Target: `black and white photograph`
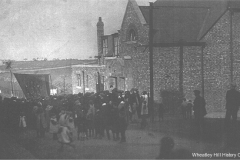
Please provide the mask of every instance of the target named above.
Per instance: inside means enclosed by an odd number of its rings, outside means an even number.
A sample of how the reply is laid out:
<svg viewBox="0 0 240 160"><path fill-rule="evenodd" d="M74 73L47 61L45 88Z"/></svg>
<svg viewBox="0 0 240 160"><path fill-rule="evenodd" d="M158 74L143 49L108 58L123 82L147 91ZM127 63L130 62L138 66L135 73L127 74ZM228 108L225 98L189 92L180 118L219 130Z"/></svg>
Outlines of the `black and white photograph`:
<svg viewBox="0 0 240 160"><path fill-rule="evenodd" d="M0 0L0 159L240 159L240 77L240 0Z"/></svg>

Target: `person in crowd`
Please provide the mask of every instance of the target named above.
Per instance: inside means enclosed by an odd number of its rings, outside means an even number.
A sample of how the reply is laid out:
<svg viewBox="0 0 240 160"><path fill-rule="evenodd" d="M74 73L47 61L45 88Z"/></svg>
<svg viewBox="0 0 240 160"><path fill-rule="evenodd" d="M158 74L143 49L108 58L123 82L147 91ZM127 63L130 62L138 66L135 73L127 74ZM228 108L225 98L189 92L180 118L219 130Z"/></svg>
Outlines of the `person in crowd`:
<svg viewBox="0 0 240 160"><path fill-rule="evenodd" d="M201 136L198 138L202 138L201 137L203 133L204 125L204 117L207 113L205 106L206 106L206 103L204 98L200 96L200 91L198 90L194 90L195 100L194 98L193 108L195 121L196 129L196 135L199 136Z"/></svg>
<svg viewBox="0 0 240 160"><path fill-rule="evenodd" d="M132 122L137 122L137 103L135 102L133 102L131 109L132 107L132 116L131 119L132 117Z"/></svg>
<svg viewBox="0 0 240 160"><path fill-rule="evenodd" d="M48 100L44 100L45 102L44 101L45 110L45 114L47 126L46 130L47 129L49 132L50 124L50 113L53 108L53 106L51 106L49 102L51 101Z"/></svg>
<svg viewBox="0 0 240 160"><path fill-rule="evenodd" d="M142 118L141 117L141 106L140 102L141 104L141 99L139 93L139 92L140 91L136 90L131 91L133 92L132 97L132 103L136 102L134 103L136 103L136 108L138 119Z"/></svg>
<svg viewBox="0 0 240 160"><path fill-rule="evenodd" d="M52 113L50 120L50 124L49 133L53 134L53 140L57 140L58 139L57 135L58 133L59 125L57 119L57 117L55 113Z"/></svg>
<svg viewBox="0 0 240 160"><path fill-rule="evenodd" d="M126 142L126 137L125 133L128 125L127 120L127 108L124 101L121 101L118 107L119 113L119 124L118 122L119 126L119 131L121 135L121 141L119 142Z"/></svg>
<svg viewBox="0 0 240 160"><path fill-rule="evenodd" d="M78 118L78 113L81 107L81 104L79 99L77 99L76 101L75 99L74 106L75 109L74 114L75 114L74 119L74 123L77 124ZM77 125L76 126L77 128Z"/></svg>
<svg viewBox="0 0 240 160"><path fill-rule="evenodd" d="M186 115L187 102L186 98L183 98L183 100L181 106L181 111L183 119L186 119L187 116Z"/></svg>
<svg viewBox="0 0 240 160"><path fill-rule="evenodd" d="M77 119L77 125L78 131L77 129L78 140L83 140L87 139L87 123L86 116L85 112L86 112L83 107L82 105L78 112Z"/></svg>
<svg viewBox="0 0 240 160"><path fill-rule="evenodd" d="M119 136L119 131L120 133L119 128L119 122L120 122L119 118L119 114L118 105L117 107L116 103L110 101L110 106L112 106L111 111L111 118L112 126L111 124L112 128L113 140L116 141L118 141L120 139Z"/></svg>
<svg viewBox="0 0 240 160"><path fill-rule="evenodd" d="M88 135L89 133L88 137L94 137L95 133L94 120L96 112L96 107L95 109L94 103L91 99L89 103L89 108L87 113L88 129Z"/></svg>
<svg viewBox="0 0 240 160"><path fill-rule="evenodd" d="M125 95L125 96L124 100L126 109L127 123L128 123L132 122L132 118L133 112L132 114L133 110L132 112L132 106L130 104L129 99L129 95Z"/></svg>
<svg viewBox="0 0 240 160"><path fill-rule="evenodd" d="M60 148L57 150L60 152L62 152L64 148L64 145L66 145L70 146L75 149L75 145L73 143L72 145L73 139L73 135L71 131L70 132L70 127L66 124L68 124L68 117L66 113L64 114L63 114L61 118L62 118L61 121L61 125L60 125L58 133L60 134L59 138Z"/></svg>
<svg viewBox="0 0 240 160"><path fill-rule="evenodd" d="M73 133L75 128L74 119L74 115L72 111L68 111L67 113L68 119L68 125L71 132Z"/></svg>
<svg viewBox="0 0 240 160"><path fill-rule="evenodd" d="M189 100L186 107L186 118L188 119L192 119L192 109L193 107L192 100Z"/></svg>
<svg viewBox="0 0 240 160"><path fill-rule="evenodd" d="M141 116L142 120L141 123L141 127L142 129L146 127L147 123L148 109L148 96L146 91L145 90L142 94L141 99Z"/></svg>
<svg viewBox="0 0 240 160"><path fill-rule="evenodd" d="M226 96L226 111L225 122L227 126L228 126L231 119L232 119L232 121L235 125L237 118L237 114L239 109L240 103L240 94L239 90L238 92L236 88L237 87L236 84L231 84L231 86L230 90L227 91Z"/></svg>
<svg viewBox="0 0 240 160"><path fill-rule="evenodd" d="M159 156L155 159L173 159L174 157L174 150L173 152L174 144L174 140L170 137L163 137L160 141L160 149Z"/></svg>
<svg viewBox="0 0 240 160"><path fill-rule="evenodd" d="M102 139L104 135L103 134L102 129L103 131L103 121L102 114L100 110L101 109L97 109L96 111L95 120L94 125L95 123L95 131L96 133L95 138L97 138Z"/></svg>
<svg viewBox="0 0 240 160"><path fill-rule="evenodd" d="M113 89L114 89L112 84L111 86L110 84L109 93L112 93Z"/></svg>
<svg viewBox="0 0 240 160"><path fill-rule="evenodd" d="M110 136L111 124L110 119L111 117L110 113L111 115L111 111L110 107L111 107L109 104L108 100L107 101L106 99L102 105L101 112L102 116L103 128L103 135L105 130L107 135L108 140L110 140Z"/></svg>
<svg viewBox="0 0 240 160"><path fill-rule="evenodd" d="M45 132L47 127L46 119L44 109L43 110L42 104L43 103L39 102L38 103L36 114L36 121L37 125L36 123L37 131L37 137L43 138L45 136Z"/></svg>

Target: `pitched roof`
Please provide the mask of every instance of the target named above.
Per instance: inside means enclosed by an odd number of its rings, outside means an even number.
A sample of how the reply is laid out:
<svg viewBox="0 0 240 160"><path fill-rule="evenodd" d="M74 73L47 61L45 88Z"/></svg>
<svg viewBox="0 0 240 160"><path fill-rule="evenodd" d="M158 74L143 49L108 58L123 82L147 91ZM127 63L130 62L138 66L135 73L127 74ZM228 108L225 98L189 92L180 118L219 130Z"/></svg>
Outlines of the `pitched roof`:
<svg viewBox="0 0 240 160"><path fill-rule="evenodd" d="M129 6L131 4L132 5L134 10L138 17L142 25L143 24L147 24L146 19L143 15L143 14L138 5L136 1L134 0L128 0L128 4L126 5ZM123 27L123 23L125 18L126 18L127 10L127 6L126 8L125 12L121 26L121 29Z"/></svg>
<svg viewBox="0 0 240 160"><path fill-rule="evenodd" d="M74 59L72 60L62 60L44 61L13 61L12 64L12 69L13 71L20 70L28 70L41 69L54 68L67 67L71 67L71 65L79 65L84 64L89 65L98 64L98 60L97 59L93 59L81 60ZM0 70L3 71L5 71L5 65L1 66L0 65Z"/></svg>
<svg viewBox="0 0 240 160"><path fill-rule="evenodd" d="M149 6L139 6L139 8L142 13L142 14L146 21L146 23L149 23Z"/></svg>
<svg viewBox="0 0 240 160"><path fill-rule="evenodd" d="M153 4L155 8L153 12L154 17L153 18L153 27L158 31L154 37L154 43L171 43L178 42L181 40L188 42L197 42L201 40L215 24L226 12L228 8L239 9L240 7L240 0L158 0ZM149 7L139 6L140 9L147 23L149 23Z"/></svg>
<svg viewBox="0 0 240 160"><path fill-rule="evenodd" d="M145 18L144 18L142 13L138 6L137 2L134 0L129 0L129 2L131 2L135 11L137 14L139 19L142 24L146 24L146 22Z"/></svg>

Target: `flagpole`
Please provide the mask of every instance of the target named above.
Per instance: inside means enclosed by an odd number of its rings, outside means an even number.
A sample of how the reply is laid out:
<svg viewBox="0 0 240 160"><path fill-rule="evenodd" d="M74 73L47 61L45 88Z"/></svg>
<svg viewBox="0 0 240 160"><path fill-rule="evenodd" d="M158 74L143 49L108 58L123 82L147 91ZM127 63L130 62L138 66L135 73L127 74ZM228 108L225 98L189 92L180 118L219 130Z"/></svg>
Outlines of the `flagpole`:
<svg viewBox="0 0 240 160"><path fill-rule="evenodd" d="M12 81L13 77L11 69L10 68L11 79L11 83L12 95L10 96L14 96L13 83Z"/></svg>

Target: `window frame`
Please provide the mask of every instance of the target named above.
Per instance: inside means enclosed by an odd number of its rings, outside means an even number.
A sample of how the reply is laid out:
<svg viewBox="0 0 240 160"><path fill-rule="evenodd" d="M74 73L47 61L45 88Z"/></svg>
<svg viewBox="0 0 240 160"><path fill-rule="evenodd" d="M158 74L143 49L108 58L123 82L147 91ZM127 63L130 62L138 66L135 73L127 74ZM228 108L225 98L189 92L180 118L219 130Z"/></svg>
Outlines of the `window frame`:
<svg viewBox="0 0 240 160"><path fill-rule="evenodd" d="M129 33L129 39L127 40L132 41L136 41L137 40L136 31L134 29L130 29L128 35Z"/></svg>
<svg viewBox="0 0 240 160"><path fill-rule="evenodd" d="M89 75L86 75L86 88L89 88Z"/></svg>
<svg viewBox="0 0 240 160"><path fill-rule="evenodd" d="M82 81L81 76L82 78L81 74L77 74L77 85L78 87L82 87Z"/></svg>
<svg viewBox="0 0 240 160"><path fill-rule="evenodd" d="M103 36L102 39L102 52L103 56L106 56L108 53L108 37L107 36Z"/></svg>
<svg viewBox="0 0 240 160"><path fill-rule="evenodd" d="M126 41L131 42L136 42L138 39L138 30L136 26L134 26L136 25L132 23L130 24L129 24L126 34Z"/></svg>
<svg viewBox="0 0 240 160"><path fill-rule="evenodd" d="M115 36L113 37L114 47L114 51L113 55L114 57L119 55L119 36Z"/></svg>

